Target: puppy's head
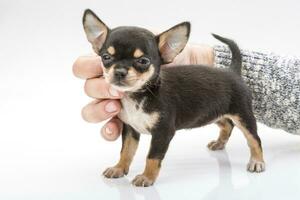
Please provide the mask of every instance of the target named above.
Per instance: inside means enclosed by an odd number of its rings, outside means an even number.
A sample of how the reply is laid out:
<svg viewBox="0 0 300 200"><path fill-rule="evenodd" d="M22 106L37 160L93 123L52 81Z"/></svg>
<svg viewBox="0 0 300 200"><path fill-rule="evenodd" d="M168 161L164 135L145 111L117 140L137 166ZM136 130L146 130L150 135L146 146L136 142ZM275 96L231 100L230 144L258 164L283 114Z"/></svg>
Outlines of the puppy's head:
<svg viewBox="0 0 300 200"><path fill-rule="evenodd" d="M147 86L152 80L156 80L158 78L161 64L166 64L172 62L175 57L182 51L188 41L190 30L190 22L185 22L181 23L158 35L155 35L151 32L145 29L137 27L119 27L112 29L108 28L91 10L85 10L83 18L83 26L88 40L97 54L101 56L104 67L104 74L105 80L117 89L121 91L126 91L135 92Z"/></svg>

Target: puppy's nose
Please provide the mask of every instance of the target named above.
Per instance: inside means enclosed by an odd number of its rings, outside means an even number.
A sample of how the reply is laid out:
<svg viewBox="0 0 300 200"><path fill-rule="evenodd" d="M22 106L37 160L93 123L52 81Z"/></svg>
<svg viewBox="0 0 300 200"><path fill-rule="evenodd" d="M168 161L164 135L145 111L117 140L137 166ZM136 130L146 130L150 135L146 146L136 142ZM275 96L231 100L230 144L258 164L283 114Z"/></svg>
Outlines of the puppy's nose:
<svg viewBox="0 0 300 200"><path fill-rule="evenodd" d="M124 79L128 72L126 69L122 68L118 68L117 70L116 68L114 74L115 78L116 78L120 80L120 79Z"/></svg>

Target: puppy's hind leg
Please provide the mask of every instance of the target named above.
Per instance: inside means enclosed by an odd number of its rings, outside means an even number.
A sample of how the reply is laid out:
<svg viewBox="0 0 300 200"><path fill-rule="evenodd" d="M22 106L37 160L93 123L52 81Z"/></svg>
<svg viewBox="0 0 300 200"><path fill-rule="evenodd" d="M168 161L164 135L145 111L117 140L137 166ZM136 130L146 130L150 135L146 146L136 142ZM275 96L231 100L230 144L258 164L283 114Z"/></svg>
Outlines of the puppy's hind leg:
<svg viewBox="0 0 300 200"><path fill-rule="evenodd" d="M219 136L217 140L211 141L207 146L209 149L214 151L217 150L221 150L225 148L226 143L227 143L230 136L233 128L234 126L233 122L229 119L227 118L223 118L218 121L215 123L219 126L220 130Z"/></svg>
<svg viewBox="0 0 300 200"><path fill-rule="evenodd" d="M262 150L261 141L257 133L257 128L256 121L252 113L243 113L245 114L232 116L230 117L234 123L243 133L247 140L248 146L249 146L251 155L250 160L247 166L247 170L251 172L261 172L265 170L265 164L263 158L263 152Z"/></svg>

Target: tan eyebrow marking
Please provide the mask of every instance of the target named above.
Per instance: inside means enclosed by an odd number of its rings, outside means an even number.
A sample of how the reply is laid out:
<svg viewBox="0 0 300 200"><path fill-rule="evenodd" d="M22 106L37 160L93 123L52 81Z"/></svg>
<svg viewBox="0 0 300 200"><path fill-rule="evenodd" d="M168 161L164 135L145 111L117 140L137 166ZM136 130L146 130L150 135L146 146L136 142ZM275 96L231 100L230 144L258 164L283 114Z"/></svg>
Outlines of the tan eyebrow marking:
<svg viewBox="0 0 300 200"><path fill-rule="evenodd" d="M135 57L133 58L138 58L144 55L144 54L141 50L137 48L134 52L133 56Z"/></svg>
<svg viewBox="0 0 300 200"><path fill-rule="evenodd" d="M113 46L109 46L107 49L107 51L109 54L114 55L115 53L116 52L114 47Z"/></svg>

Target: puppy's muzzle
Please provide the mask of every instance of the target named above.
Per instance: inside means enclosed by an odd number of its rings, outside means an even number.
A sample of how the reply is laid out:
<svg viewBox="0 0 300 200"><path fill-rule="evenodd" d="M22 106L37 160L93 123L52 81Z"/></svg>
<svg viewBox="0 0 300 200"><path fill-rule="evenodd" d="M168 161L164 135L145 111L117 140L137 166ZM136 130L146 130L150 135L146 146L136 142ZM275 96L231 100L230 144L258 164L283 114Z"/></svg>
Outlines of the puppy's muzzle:
<svg viewBox="0 0 300 200"><path fill-rule="evenodd" d="M122 68L118 68L114 70L114 77L115 81L119 82L123 81L128 73L128 71L126 69Z"/></svg>

